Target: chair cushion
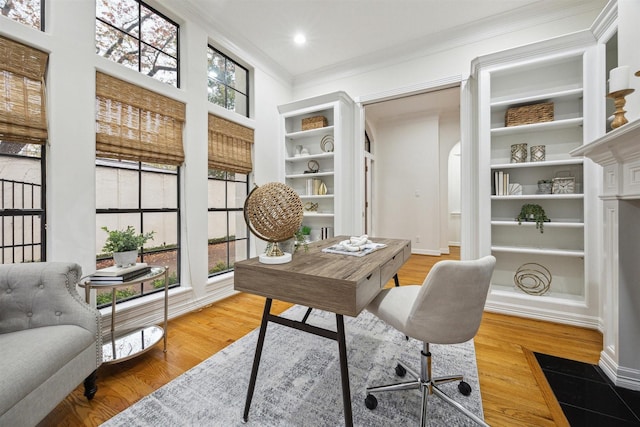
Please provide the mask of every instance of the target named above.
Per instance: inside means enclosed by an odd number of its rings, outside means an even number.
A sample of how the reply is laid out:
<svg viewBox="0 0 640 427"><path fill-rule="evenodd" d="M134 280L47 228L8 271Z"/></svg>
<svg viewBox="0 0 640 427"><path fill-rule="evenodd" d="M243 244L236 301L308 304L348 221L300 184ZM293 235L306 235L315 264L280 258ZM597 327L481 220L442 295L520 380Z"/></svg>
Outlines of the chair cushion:
<svg viewBox="0 0 640 427"><path fill-rule="evenodd" d="M95 339L93 333L74 325L59 325L28 329L22 331L0 334L0 362L2 366L0 377L0 414L5 412L43 383L89 346L93 346Z"/></svg>
<svg viewBox="0 0 640 427"><path fill-rule="evenodd" d="M403 286L383 289L378 295L366 308L370 312L387 323L405 334L406 326L411 310L420 290L421 286L417 285Z"/></svg>

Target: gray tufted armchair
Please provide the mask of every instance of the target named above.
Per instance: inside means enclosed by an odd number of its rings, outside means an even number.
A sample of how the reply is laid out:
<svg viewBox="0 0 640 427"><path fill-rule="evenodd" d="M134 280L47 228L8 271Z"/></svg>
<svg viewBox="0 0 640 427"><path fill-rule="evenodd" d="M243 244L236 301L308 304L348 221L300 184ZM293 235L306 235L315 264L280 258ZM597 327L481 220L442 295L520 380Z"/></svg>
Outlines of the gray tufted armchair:
<svg viewBox="0 0 640 427"><path fill-rule="evenodd" d="M96 392L96 371L102 362L101 323L100 313L85 303L76 290L76 284L81 276L81 267L75 263L44 262L6 265L0 266L0 426L31 426L36 424L84 380L85 396L91 400Z"/></svg>

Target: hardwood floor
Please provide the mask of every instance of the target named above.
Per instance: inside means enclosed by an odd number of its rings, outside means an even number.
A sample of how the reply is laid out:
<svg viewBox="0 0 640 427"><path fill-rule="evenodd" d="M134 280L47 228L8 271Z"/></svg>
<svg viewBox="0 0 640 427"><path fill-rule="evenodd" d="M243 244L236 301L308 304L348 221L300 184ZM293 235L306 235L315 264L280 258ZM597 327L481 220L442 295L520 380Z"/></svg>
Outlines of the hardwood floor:
<svg viewBox="0 0 640 427"><path fill-rule="evenodd" d="M602 336L598 331L491 313L485 313L475 344L484 412L487 423L493 426L561 426L567 424L532 356L532 351L539 352L590 363L597 363L602 346ZM62 402L41 422L39 426L95 426L100 424L259 326L265 298L244 294L239 294L197 311L169 321L168 350L165 355L160 344L140 357L119 364L102 366L98 373L98 393L90 403L84 398L82 386L78 388ZM442 259L459 259L459 248L452 247L451 255L439 257L413 255L399 272L401 284L421 283L433 264ZM291 304L275 301L272 310L279 313L289 308Z"/></svg>

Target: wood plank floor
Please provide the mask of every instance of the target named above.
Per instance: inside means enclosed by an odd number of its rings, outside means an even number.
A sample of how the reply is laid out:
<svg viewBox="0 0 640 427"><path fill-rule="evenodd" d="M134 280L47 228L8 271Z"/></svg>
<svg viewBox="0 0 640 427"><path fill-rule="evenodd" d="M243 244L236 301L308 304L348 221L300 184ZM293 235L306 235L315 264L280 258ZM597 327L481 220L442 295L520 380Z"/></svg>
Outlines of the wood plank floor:
<svg viewBox="0 0 640 427"><path fill-rule="evenodd" d="M487 423L493 426L562 426L567 424L544 379L532 358L532 351L544 353L590 363L597 363L602 346L602 334L593 330L491 313L485 313L475 344L484 412ZM78 388L62 402L41 422L39 426L95 426L100 424L189 369L259 326L265 298L244 294L239 294L194 312L169 321L168 351L164 354L160 344L142 356L119 364L102 366L98 373L98 393L90 403L84 398L82 386ZM433 264L442 259L459 259L459 249L452 246L451 255L440 257L413 255L400 271L399 276L402 284L421 283ZM273 312L279 313L289 308L290 304L274 301Z"/></svg>

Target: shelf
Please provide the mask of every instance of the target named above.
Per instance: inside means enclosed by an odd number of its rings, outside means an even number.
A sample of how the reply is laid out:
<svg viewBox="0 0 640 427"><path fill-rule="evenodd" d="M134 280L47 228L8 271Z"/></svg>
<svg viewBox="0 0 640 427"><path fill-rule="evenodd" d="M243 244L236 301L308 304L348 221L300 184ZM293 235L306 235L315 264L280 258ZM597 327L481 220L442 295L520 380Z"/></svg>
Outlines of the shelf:
<svg viewBox="0 0 640 427"><path fill-rule="evenodd" d="M503 252L523 254L555 256L562 256L580 258L584 257L584 250L567 250L563 249L541 248L511 246L510 246L491 246L491 252ZM545 228L547 225L545 222Z"/></svg>
<svg viewBox="0 0 640 427"><path fill-rule="evenodd" d="M309 212L304 212L304 216L307 217L327 218L333 218L335 214L331 213L327 213Z"/></svg>
<svg viewBox="0 0 640 427"><path fill-rule="evenodd" d="M572 199L583 199L585 194L579 193L574 193L572 194L536 194L514 195L500 196L492 195L491 198L492 201L523 200L549 200Z"/></svg>
<svg viewBox="0 0 640 427"><path fill-rule="evenodd" d="M300 195L298 196L302 199L330 199L334 198L334 195L332 194L328 194L324 195Z"/></svg>
<svg viewBox="0 0 640 427"><path fill-rule="evenodd" d="M512 163L491 164L491 169L513 169L522 168L545 167L565 166L572 165L580 165L584 163L584 160L581 158L569 158L571 159L559 160L544 161L534 162Z"/></svg>
<svg viewBox="0 0 640 427"><path fill-rule="evenodd" d="M492 128L491 131L492 136L497 136L512 135L530 132L536 132L548 130L554 130L566 128L570 128L582 126L583 122L583 117L559 120L547 122L538 123L507 127L500 127Z"/></svg>
<svg viewBox="0 0 640 427"><path fill-rule="evenodd" d="M325 126L325 127L307 130L294 132L289 133L285 134L285 138L290 140L294 140L311 137L323 135L329 133L333 133L334 129L334 126Z"/></svg>
<svg viewBox="0 0 640 427"><path fill-rule="evenodd" d="M325 152L327 153L313 154L303 156L293 157L289 157L285 158L285 161L294 163L295 162L307 162L310 160L327 159L331 159L335 156L333 152Z"/></svg>
<svg viewBox="0 0 640 427"><path fill-rule="evenodd" d="M584 222L569 222L565 221L561 222L555 222L544 222L544 228L584 228ZM537 224L531 221L529 222L523 222L520 224L515 220L492 220L490 225L503 226L517 226L533 227Z"/></svg>
<svg viewBox="0 0 640 427"><path fill-rule="evenodd" d="M553 283L552 288L547 294L541 295L530 295L520 290L515 288L515 285L505 285L493 283L491 285L491 293L494 295L519 298L530 301L541 300L545 302L545 303L565 305L572 303L582 306L584 303L584 296L566 293L556 292L553 291Z"/></svg>
<svg viewBox="0 0 640 427"><path fill-rule="evenodd" d="M497 99L491 102L491 108L494 110L506 109L514 105L524 104L547 101L552 101L560 99L566 99L568 100L573 99L577 100L583 97L583 88L571 88L573 89L562 90L551 92L545 92L527 95L513 98L513 97Z"/></svg>
<svg viewBox="0 0 640 427"><path fill-rule="evenodd" d="M308 178L322 177L333 176L335 172L331 171L328 171L330 172L326 172L306 173L285 175L285 178L289 179Z"/></svg>

